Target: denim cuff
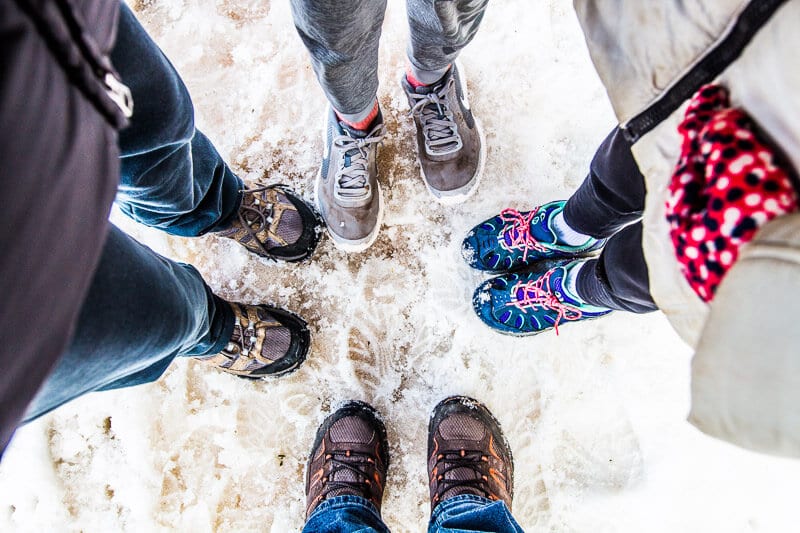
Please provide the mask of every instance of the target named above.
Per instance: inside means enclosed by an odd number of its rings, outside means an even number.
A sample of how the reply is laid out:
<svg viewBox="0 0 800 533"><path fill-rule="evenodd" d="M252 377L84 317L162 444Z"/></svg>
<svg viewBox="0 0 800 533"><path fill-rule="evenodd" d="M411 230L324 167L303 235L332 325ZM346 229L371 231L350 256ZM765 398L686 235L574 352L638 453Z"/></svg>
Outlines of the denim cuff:
<svg viewBox="0 0 800 533"><path fill-rule="evenodd" d="M214 355L222 351L227 345L232 337L235 321L233 310L227 301L214 294L210 287L203 282L205 286L208 310L208 330L206 335L189 350L181 355L195 357L202 357ZM184 265L195 270L191 265Z"/></svg>
<svg viewBox="0 0 800 533"><path fill-rule="evenodd" d="M326 499L317 506L307 518L304 531L311 523L314 531L318 531L317 527L326 522L332 522L345 515L352 521L348 524L356 523L369 527L377 531L388 532L378 510L368 499L353 495L343 495ZM313 523L318 518L324 522ZM319 516L324 514L328 516Z"/></svg>
<svg viewBox="0 0 800 533"><path fill-rule="evenodd" d="M449 498L444 500L436 506L432 513L430 521L431 524L437 524L448 517L441 516L454 507L466 502L469 502L482 505L482 506L494 504L495 501L480 496L469 494L464 494Z"/></svg>
<svg viewBox="0 0 800 533"><path fill-rule="evenodd" d="M246 187L245 183L229 169L226 164L225 171L226 179L220 194L223 207L227 207L227 211L221 212L219 219L213 226L202 231L199 235L223 231L230 228L237 217L243 198ZM234 180L229 179L232 176Z"/></svg>
<svg viewBox="0 0 800 533"><path fill-rule="evenodd" d="M216 339L214 343L210 348L206 350L205 355L214 355L222 351L230 341L232 336L235 323L235 318L233 310L228 302L212 292L211 297L214 302L215 311L212 320L212 339ZM211 292L210 288L206 289Z"/></svg>

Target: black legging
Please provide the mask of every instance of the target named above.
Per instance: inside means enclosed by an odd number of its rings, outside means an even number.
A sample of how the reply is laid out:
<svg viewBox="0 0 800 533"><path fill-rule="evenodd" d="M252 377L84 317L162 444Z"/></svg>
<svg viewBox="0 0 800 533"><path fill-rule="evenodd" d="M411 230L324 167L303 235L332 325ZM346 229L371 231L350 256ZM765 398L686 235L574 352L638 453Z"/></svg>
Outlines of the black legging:
<svg viewBox="0 0 800 533"><path fill-rule="evenodd" d="M591 304L640 313L652 311L657 309L649 290L649 275L642 248L642 227L641 218L644 207L645 191L644 179L631 153L631 147L619 128L615 128L602 143L595 154L590 166L590 171L583 183L567 202L564 212L565 221L574 229L597 238L607 238L608 241L599 257L590 261L580 271L576 288L581 297Z"/></svg>

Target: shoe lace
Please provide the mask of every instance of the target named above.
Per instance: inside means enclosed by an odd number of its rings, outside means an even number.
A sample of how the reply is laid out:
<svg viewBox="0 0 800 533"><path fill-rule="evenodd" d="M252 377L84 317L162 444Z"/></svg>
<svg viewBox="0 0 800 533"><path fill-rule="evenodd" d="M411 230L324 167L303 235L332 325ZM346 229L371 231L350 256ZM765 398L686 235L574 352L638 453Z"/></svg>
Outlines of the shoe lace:
<svg viewBox="0 0 800 533"><path fill-rule="evenodd" d="M253 323L248 320L246 325L242 325L240 318L236 315L235 320L233 333L230 340L223 353L232 357L244 357L250 359L254 358L250 353L255 349L258 338ZM234 350L238 347L238 354Z"/></svg>
<svg viewBox="0 0 800 533"><path fill-rule="evenodd" d="M262 202L261 197L255 193L267 191L271 187L258 187L256 188L246 189L239 191L245 195L253 195L253 199L252 203L247 203L243 200L238 213L238 218L242 226L251 238L251 242L255 243L264 253L268 257L274 260L274 257L264 244L257 236L262 230L269 228L273 221L274 209L274 204L267 202Z"/></svg>
<svg viewBox="0 0 800 533"><path fill-rule="evenodd" d="M539 278L525 282L519 281L511 290L516 300L507 303L506 306L513 306L523 311L529 308L538 308L555 311L557 315L554 324L555 331L558 336L558 325L562 320L571 321L578 320L583 316L583 312L577 307L563 302L551 288L550 279L556 269L551 269ZM517 300L516 296L521 290L522 298Z"/></svg>
<svg viewBox="0 0 800 533"><path fill-rule="evenodd" d="M462 449L458 451L447 451L437 455L437 464L442 463L446 466L437 472L437 500L441 500L448 491L455 488L471 487L482 493L483 496L489 499L496 499L489 488L488 477L485 472L488 466L488 456L481 450L470 450ZM457 477L448 479L446 475L459 469L470 469L477 475L473 478L463 479L462 470Z"/></svg>
<svg viewBox="0 0 800 533"><path fill-rule="evenodd" d="M455 152L461 149L463 145L451 108L451 104L449 100L450 88L456 81L451 77L446 83L426 94L409 93L409 97L416 102L411 109L411 115L418 117L423 128L426 150L431 153L445 154Z"/></svg>
<svg viewBox="0 0 800 533"><path fill-rule="evenodd" d="M499 236L499 242L500 246L509 251L518 250L523 250L523 263L527 258L527 253L531 250L542 252L547 251L545 247L534 238L531 232L530 225L531 221L537 214L539 207L527 213L522 213L515 209L508 208L501 211L500 216L504 222L510 222L512 226L505 226L504 230ZM510 245L505 241L505 234L510 232Z"/></svg>
<svg viewBox="0 0 800 533"><path fill-rule="evenodd" d="M370 453L347 450L329 452L325 458L329 463L328 475L323 480L325 484L320 499L325 500L329 494L335 491L345 490L359 494L369 493L371 500L373 483L369 470L375 468L375 461ZM345 470L355 473L355 479L333 479L336 473Z"/></svg>
<svg viewBox="0 0 800 533"><path fill-rule="evenodd" d="M383 132L383 125L379 123L367 136L362 138L352 137L346 134L335 136L332 140L333 145L342 150L342 155L338 163L338 168L336 174L336 183L339 194L349 198L355 198L365 195L368 189L369 173L369 150L375 145L381 142L385 136Z"/></svg>

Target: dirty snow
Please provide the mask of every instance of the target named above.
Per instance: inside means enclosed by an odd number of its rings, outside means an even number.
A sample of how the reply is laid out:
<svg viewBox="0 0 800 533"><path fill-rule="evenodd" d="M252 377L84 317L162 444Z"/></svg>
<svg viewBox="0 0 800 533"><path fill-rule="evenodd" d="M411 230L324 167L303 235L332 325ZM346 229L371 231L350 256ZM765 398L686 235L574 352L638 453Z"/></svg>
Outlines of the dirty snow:
<svg viewBox="0 0 800 533"><path fill-rule="evenodd" d="M460 238L475 223L509 205L520 208L567 196L581 182L594 149L614 123L611 110L592 68L569 1L504 0L491 3L480 33L461 57L468 76L473 108L484 124L488 145L487 169L477 195L462 205L444 208L431 201L415 166L411 120L396 80L403 67L406 32L403 2L389 2L380 57L380 98L389 131L380 160L387 213L380 239L368 252L346 256L325 239L312 261L298 266L273 265L213 236L194 239L171 238L114 215L123 228L164 255L196 265L219 295L244 302L272 302L299 312L312 324L314 339L310 360L292 376L253 384L186 360L177 361L158 383L127 390L89 395L20 430L0 466L0 531L298 531L304 521L303 468L317 425L338 403L351 398L368 400L384 414L391 442L392 461L384 506L384 518L394 532L424 531L428 513L424 455L428 412L444 395L468 394L486 402L500 420L513 449L517 471L514 514L527 531L604 532L770 532L796 530L796 496L800 491L800 464L752 454L703 436L686 423L690 353L659 313L643 316L622 313L523 340L493 334L473 316L468 300L483 276L468 269L459 257ZM321 150L320 129L325 103L293 26L287 1L249 0L137 0L131 5L181 72L195 100L198 123L244 180L261 183L287 182L310 198Z"/></svg>

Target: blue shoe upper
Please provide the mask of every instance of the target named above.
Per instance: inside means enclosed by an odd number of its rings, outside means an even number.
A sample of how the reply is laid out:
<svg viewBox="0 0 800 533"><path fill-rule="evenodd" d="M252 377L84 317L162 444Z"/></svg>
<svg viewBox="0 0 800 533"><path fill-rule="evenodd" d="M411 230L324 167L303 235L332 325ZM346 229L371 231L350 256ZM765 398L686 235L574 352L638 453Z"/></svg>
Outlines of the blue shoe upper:
<svg viewBox="0 0 800 533"><path fill-rule="evenodd" d="M468 234L462 244L462 254L467 263L472 267L483 271L496 272L510 271L528 266L543 260L574 257L587 254L603 246L605 241L591 238L585 243L579 246L572 246L560 242L552 226L552 218L563 210L566 201L555 201L541 205L532 211L520 212L508 209L474 227Z"/></svg>
<svg viewBox="0 0 800 533"><path fill-rule="evenodd" d="M534 334L554 328L558 331L558 327L561 323L595 318L607 314L610 310L589 305L571 296L563 287L564 279L568 270L581 261L576 261L569 263L563 262L549 269L542 268L524 273L509 273L486 281L476 289L473 299L473 306L480 319L490 327L502 333L521 336Z"/></svg>

